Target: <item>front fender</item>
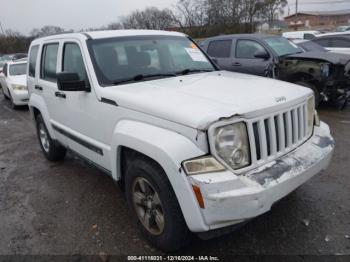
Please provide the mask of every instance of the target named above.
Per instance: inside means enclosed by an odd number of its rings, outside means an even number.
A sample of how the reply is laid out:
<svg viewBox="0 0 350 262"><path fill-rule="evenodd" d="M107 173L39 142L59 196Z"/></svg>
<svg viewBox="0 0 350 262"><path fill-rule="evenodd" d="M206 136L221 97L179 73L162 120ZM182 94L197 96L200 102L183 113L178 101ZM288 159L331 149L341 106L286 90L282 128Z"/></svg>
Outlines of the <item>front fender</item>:
<svg viewBox="0 0 350 262"><path fill-rule="evenodd" d="M40 111L46 126L52 139L56 139L55 134L52 128L50 121L50 116L48 110L47 112L47 107L44 99L40 96L34 93L31 93L29 100L29 108L33 119L35 122L34 109L35 108Z"/></svg>
<svg viewBox="0 0 350 262"><path fill-rule="evenodd" d="M181 208L187 224L190 230L194 232L199 232L208 230L208 226L204 222L201 212L189 182L181 166L182 161L204 155L207 153L199 149L191 140L180 134L169 130L148 124L129 120L123 120L116 125L113 135L111 162L116 164L112 164L112 172L114 179L119 180L121 175L118 165L120 156L119 152L121 147L127 147L137 151L155 160L164 170L173 188Z"/></svg>

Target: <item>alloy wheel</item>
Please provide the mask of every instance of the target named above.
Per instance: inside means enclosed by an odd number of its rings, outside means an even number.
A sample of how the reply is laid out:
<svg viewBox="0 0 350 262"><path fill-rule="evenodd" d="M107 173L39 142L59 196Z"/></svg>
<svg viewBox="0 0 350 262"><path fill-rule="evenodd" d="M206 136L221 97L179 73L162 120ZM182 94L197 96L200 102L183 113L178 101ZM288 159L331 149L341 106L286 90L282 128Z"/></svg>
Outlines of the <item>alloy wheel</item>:
<svg viewBox="0 0 350 262"><path fill-rule="evenodd" d="M144 178L139 177L134 180L132 187L132 198L134 207L137 215L144 228L152 234L155 235L159 235L163 233L165 224L163 208L161 201L157 192L148 180Z"/></svg>

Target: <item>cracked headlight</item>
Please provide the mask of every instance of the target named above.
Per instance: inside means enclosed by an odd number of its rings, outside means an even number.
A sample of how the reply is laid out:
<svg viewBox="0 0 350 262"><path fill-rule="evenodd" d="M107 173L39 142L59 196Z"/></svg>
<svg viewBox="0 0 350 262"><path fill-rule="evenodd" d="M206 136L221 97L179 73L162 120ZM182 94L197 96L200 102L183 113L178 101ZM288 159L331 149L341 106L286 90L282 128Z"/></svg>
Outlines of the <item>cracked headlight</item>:
<svg viewBox="0 0 350 262"><path fill-rule="evenodd" d="M315 116L315 100L314 96L313 96L309 98L307 103L308 117L308 136L312 136L311 135L313 131Z"/></svg>
<svg viewBox="0 0 350 262"><path fill-rule="evenodd" d="M21 85L13 84L12 87L12 89L16 91L20 91L27 90L27 87L23 85Z"/></svg>
<svg viewBox="0 0 350 262"><path fill-rule="evenodd" d="M217 128L214 133L215 139L215 148L217 155L229 165L232 169L236 170L247 166L251 164L250 154L249 143L246 124L242 122L237 123Z"/></svg>

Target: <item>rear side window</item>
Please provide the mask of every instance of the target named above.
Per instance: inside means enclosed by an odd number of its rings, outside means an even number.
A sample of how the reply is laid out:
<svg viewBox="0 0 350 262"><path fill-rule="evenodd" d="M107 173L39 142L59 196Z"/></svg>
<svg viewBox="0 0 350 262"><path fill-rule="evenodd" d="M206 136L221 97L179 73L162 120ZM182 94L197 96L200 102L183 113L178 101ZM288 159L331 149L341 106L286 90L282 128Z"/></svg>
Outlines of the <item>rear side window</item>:
<svg viewBox="0 0 350 262"><path fill-rule="evenodd" d="M39 46L33 46L31 49L30 53L29 62L29 76L34 77L35 77L36 69L36 63L37 59L38 51Z"/></svg>
<svg viewBox="0 0 350 262"><path fill-rule="evenodd" d="M231 53L232 41L233 40L216 40L209 43L207 54L208 52L209 56L217 58L229 58Z"/></svg>
<svg viewBox="0 0 350 262"><path fill-rule="evenodd" d="M73 43L67 43L64 45L63 60L62 72L76 73L78 74L81 81L85 81L86 79L86 72L82 55L80 48L77 44Z"/></svg>
<svg viewBox="0 0 350 262"><path fill-rule="evenodd" d="M346 40L347 39L335 38L337 39L333 39L332 43L332 47L339 48L349 48L350 46L350 41Z"/></svg>
<svg viewBox="0 0 350 262"><path fill-rule="evenodd" d="M326 38L322 38L324 39L318 39L314 40L315 42L324 47L331 47L331 43L330 39Z"/></svg>
<svg viewBox="0 0 350 262"><path fill-rule="evenodd" d="M58 44L46 44L48 45L44 45L43 49L41 67L41 78L48 81L55 82L56 82L57 78L56 74L57 74L56 70L57 62Z"/></svg>
<svg viewBox="0 0 350 262"><path fill-rule="evenodd" d="M304 39L309 40L311 40L315 38L315 35L307 33L304 34Z"/></svg>

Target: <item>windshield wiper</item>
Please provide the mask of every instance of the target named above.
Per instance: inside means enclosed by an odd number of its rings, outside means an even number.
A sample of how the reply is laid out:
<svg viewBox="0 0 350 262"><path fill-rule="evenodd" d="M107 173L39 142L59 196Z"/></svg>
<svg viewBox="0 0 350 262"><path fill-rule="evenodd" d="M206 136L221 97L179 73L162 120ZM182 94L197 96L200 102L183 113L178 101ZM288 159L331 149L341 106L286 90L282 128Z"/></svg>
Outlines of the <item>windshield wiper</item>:
<svg viewBox="0 0 350 262"><path fill-rule="evenodd" d="M136 75L133 77L125 79L119 80L114 81L113 83L114 85L118 85L124 83L132 82L136 82L151 78L157 78L170 77L174 77L178 75L171 73L166 73L164 74L148 74L150 75L140 74Z"/></svg>
<svg viewBox="0 0 350 262"><path fill-rule="evenodd" d="M178 72L176 72L176 75L187 75L191 73L195 73L208 72L213 72L214 70L197 69L196 69L186 69Z"/></svg>

